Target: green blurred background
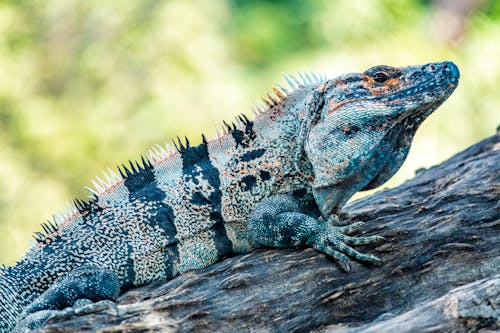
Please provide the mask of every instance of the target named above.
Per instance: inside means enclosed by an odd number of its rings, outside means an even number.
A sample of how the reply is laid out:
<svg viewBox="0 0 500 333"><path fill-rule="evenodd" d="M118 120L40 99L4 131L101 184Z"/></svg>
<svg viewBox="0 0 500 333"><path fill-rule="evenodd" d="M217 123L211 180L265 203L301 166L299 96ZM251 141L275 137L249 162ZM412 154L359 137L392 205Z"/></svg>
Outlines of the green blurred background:
<svg viewBox="0 0 500 333"><path fill-rule="evenodd" d="M150 146L174 137L186 135L195 142L200 142L200 133L214 135L216 126L242 112L249 114L250 106L286 72L312 69L330 76L364 69L379 64L402 66L450 59L460 66L462 77L458 90L422 127L417 134L408 160L388 186L393 186L413 176L415 169L432 166L480 139L493 134L500 121L500 1L474 0L409 1L391 0L245 1L241 0L183 1L117 0L101 2L84 0L45 1L0 1L0 263L11 264L23 254L33 231L66 201L76 196L84 198L87 194L83 187L108 166L135 159Z"/></svg>

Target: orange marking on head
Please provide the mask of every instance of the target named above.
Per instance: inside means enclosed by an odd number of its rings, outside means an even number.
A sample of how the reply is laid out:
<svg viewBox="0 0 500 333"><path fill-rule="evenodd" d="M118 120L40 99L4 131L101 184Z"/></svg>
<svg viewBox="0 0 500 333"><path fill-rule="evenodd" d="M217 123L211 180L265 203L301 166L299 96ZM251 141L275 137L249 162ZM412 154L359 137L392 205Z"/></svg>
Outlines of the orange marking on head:
<svg viewBox="0 0 500 333"><path fill-rule="evenodd" d="M398 85L400 83L400 79L396 78L390 78L384 83L383 84L375 85L368 83L363 83L364 88L371 92L372 96L376 97L385 94L394 87Z"/></svg>
<svg viewBox="0 0 500 333"><path fill-rule="evenodd" d="M401 80L398 78L391 78L387 80L384 84L389 87L393 87L399 84Z"/></svg>
<svg viewBox="0 0 500 333"><path fill-rule="evenodd" d="M378 96L385 93L390 89L400 84L401 80L398 78L392 77L383 83L377 83L374 79L373 77L363 74L363 84L362 82L363 87L369 91L370 91L373 96Z"/></svg>
<svg viewBox="0 0 500 333"><path fill-rule="evenodd" d="M350 100L346 100L339 102L333 101L333 100L329 102L328 107L329 109L327 114L329 115L330 114L336 111L342 106L351 102Z"/></svg>
<svg viewBox="0 0 500 333"><path fill-rule="evenodd" d="M375 82L374 78L365 74L362 74L362 78L363 86L365 86L367 88L374 85L375 83Z"/></svg>
<svg viewBox="0 0 500 333"><path fill-rule="evenodd" d="M322 92L320 93L324 92L325 88L326 89L327 82L329 81L326 81L317 88L319 92Z"/></svg>
<svg viewBox="0 0 500 333"><path fill-rule="evenodd" d="M344 89L348 89L349 87L349 85L343 81L339 79L335 81L334 81L333 85L337 88Z"/></svg>

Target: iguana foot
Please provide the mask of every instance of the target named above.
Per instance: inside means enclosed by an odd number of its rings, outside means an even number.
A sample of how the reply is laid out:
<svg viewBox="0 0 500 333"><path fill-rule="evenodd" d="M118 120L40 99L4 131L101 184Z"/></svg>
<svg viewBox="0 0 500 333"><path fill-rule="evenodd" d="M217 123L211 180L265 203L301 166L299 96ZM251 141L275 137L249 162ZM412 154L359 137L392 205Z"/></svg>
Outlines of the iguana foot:
<svg viewBox="0 0 500 333"><path fill-rule="evenodd" d="M374 263L382 262L375 255L364 254L354 249L348 245L359 245L383 241L384 237L378 236L355 237L347 235L363 228L365 223L357 222L344 226L338 226L338 216L332 215L326 222L321 218L314 218L301 212L301 208L298 202L291 195L275 195L264 200L256 206L250 217L248 230L249 238L255 243L267 246L276 247L309 246L336 259L344 270L350 271L350 265L349 257L359 261Z"/></svg>
<svg viewBox="0 0 500 333"><path fill-rule="evenodd" d="M331 219L338 221L338 216L331 216L327 222L318 221L320 222L317 226L317 233L315 238L311 239L310 244L313 248L330 256L338 260L342 268L346 271L350 271L351 267L349 257L359 261L362 261L372 263L380 263L381 261L376 255L364 254L352 248L348 245L359 245L380 242L386 240L382 237L377 235L371 236L358 236L360 237L346 235L364 228L364 223L360 222L356 222L352 224L344 226L336 226L331 223Z"/></svg>
<svg viewBox="0 0 500 333"><path fill-rule="evenodd" d="M96 302L95 303L87 299L81 299L76 302L72 309L75 315L79 316L91 313L99 312L104 311L108 311L112 313L118 317L120 316L118 307L116 303L110 300L104 300Z"/></svg>
<svg viewBox="0 0 500 333"><path fill-rule="evenodd" d="M21 318L14 331L17 332L23 332L42 327L48 322L53 319L67 318L74 315L80 315L109 309L119 316L117 305L112 300L116 299L120 290L120 284L117 276L114 272L93 266L86 265L72 271L66 275L55 280L53 284L42 294L29 305L22 313Z"/></svg>

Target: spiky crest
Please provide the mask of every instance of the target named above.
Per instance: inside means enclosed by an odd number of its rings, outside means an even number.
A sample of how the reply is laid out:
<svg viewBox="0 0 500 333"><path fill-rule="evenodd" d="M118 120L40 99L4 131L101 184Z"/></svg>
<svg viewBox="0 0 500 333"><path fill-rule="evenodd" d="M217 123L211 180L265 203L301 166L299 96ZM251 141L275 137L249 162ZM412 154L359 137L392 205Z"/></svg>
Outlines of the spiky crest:
<svg viewBox="0 0 500 333"><path fill-rule="evenodd" d="M167 159L171 158L183 152L192 146L186 136L184 142L177 136L177 142L171 140L170 145L167 141L164 145L155 144L147 152L147 157L141 156L141 162L135 162L129 161L129 167L124 164L117 166L118 174L109 167L103 174L103 178L98 176L91 181L92 187L85 187L90 193L88 201L75 199L70 203L66 203L65 207L52 215L52 218L41 224L43 232L38 231L34 233L35 245L41 246L48 243L59 233L64 226L69 225L76 219L82 215L88 213L97 202L100 195L114 187L128 178ZM290 74L282 74L289 87L277 82L270 92L266 92L266 97L262 98L263 102L256 102L252 108L254 119L259 118L282 103L297 90L316 86L326 81L326 77L310 71L298 73L299 78ZM219 140L237 130L242 130L251 121L243 114L235 116L235 122L228 123L223 120L222 134L217 130L216 137L208 140L202 133L202 142L206 143Z"/></svg>

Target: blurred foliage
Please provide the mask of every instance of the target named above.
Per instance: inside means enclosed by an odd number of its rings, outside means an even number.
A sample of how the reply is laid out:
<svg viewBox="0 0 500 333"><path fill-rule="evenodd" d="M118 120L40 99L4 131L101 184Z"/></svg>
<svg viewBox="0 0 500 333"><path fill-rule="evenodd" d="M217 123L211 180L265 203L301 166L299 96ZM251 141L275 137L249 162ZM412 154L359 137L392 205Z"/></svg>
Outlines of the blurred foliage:
<svg viewBox="0 0 500 333"><path fill-rule="evenodd" d="M202 132L211 135L220 121L250 109L250 105L284 73L311 68L331 76L351 71L360 71L377 64L404 65L449 59L455 61L461 69L461 84L453 96L425 123L417 134L408 161L388 186L392 186L412 176L415 168L431 166L480 139L493 133L500 120L500 61L500 2L480 0L434 1L365 0L269 1L222 0L194 1L113 0L100 3L80 0L50 1L0 1L0 234L0 263L12 263L21 256L33 231L40 229L39 224L69 198L86 196L83 187L106 167L137 158L148 146L179 135L198 141Z"/></svg>

